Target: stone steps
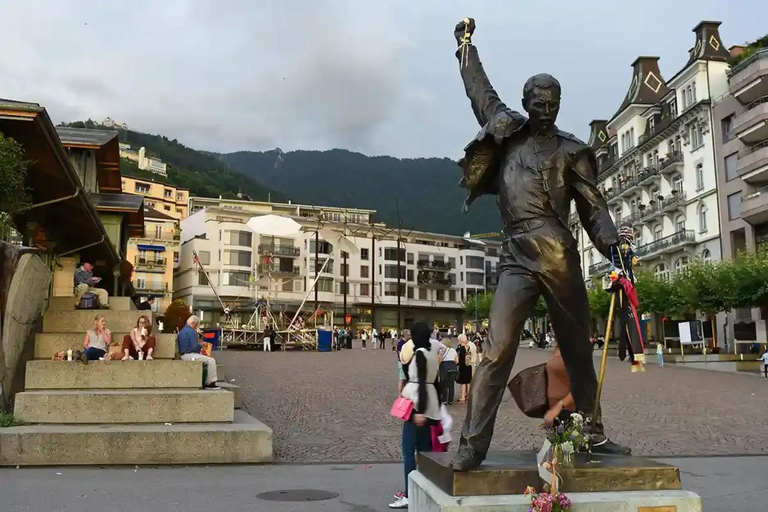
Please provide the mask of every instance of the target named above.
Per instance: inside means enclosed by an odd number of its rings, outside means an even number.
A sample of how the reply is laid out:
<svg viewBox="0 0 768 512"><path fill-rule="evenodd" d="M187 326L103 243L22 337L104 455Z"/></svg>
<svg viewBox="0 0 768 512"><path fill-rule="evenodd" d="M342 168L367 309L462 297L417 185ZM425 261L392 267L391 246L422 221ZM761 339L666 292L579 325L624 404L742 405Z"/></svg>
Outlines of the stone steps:
<svg viewBox="0 0 768 512"><path fill-rule="evenodd" d="M103 309L105 310L48 310L43 317L43 332L50 333L78 333L82 335L93 327L94 319L97 314L104 314L107 322L106 327L113 332L128 332L136 326L138 317L144 314L152 320L152 315L150 311L138 311Z"/></svg>
<svg viewBox="0 0 768 512"><path fill-rule="evenodd" d="M235 411L233 423L138 424L104 425L25 425L0 429L0 466L63 465L112 465L266 463L272 462L272 430L243 411Z"/></svg>
<svg viewBox="0 0 768 512"><path fill-rule="evenodd" d="M56 352L65 351L70 348L74 350L81 350L85 331L78 333L40 333L36 334L34 359L51 359ZM176 355L176 336L173 334L155 334L156 342L156 346L153 356L156 359L173 359ZM122 341L127 332L112 332L113 339Z"/></svg>
<svg viewBox="0 0 768 512"><path fill-rule="evenodd" d="M74 295L70 297L53 297L49 299L48 311L75 311L75 300ZM115 311L135 311L138 310L130 297L109 297L109 309Z"/></svg>
<svg viewBox="0 0 768 512"><path fill-rule="evenodd" d="M234 405L234 394L225 390L140 389L142 390L62 390L28 391L16 394L14 414L21 422L36 424L109 424L140 423L186 423L229 422L233 421Z"/></svg>
<svg viewBox="0 0 768 512"><path fill-rule="evenodd" d="M150 361L90 361L87 365L80 362L34 360L27 362L25 390L35 390L79 389L84 390L155 388L177 388L200 389L202 385L202 362L159 359Z"/></svg>
<svg viewBox="0 0 768 512"><path fill-rule="evenodd" d="M239 409L243 408L242 407L241 390L240 386L224 381L220 381L216 383L222 390L226 390L232 393L234 402L234 408Z"/></svg>

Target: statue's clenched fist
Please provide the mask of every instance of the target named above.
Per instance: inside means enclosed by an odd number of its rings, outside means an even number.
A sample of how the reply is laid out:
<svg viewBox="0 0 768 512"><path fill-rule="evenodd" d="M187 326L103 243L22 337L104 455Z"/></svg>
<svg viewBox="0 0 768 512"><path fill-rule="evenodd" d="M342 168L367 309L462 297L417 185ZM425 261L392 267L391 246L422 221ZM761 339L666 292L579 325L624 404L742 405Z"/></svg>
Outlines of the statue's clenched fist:
<svg viewBox="0 0 768 512"><path fill-rule="evenodd" d="M475 20L472 18L465 18L457 24L455 28L454 35L457 41L457 44L461 45L464 41L465 42L469 43L472 35L476 27Z"/></svg>

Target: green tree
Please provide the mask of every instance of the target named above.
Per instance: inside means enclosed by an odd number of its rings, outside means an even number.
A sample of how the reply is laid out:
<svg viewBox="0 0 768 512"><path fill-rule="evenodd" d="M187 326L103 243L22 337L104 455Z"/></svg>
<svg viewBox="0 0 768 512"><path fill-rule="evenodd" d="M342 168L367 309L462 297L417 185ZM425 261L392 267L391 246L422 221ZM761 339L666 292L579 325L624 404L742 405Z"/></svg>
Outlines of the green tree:
<svg viewBox="0 0 768 512"><path fill-rule="evenodd" d="M606 318L609 312L611 298L611 294L605 290L601 279L593 278L592 281L592 285L587 291L590 311L593 316L599 318Z"/></svg>
<svg viewBox="0 0 768 512"><path fill-rule="evenodd" d="M548 312L545 300L541 295L538 300L534 306L531 312L531 318L541 319L545 317Z"/></svg>
<svg viewBox="0 0 768 512"><path fill-rule="evenodd" d="M29 201L29 195L25 183L29 162L26 157L23 147L13 139L0 133L0 239L7 239L13 224L12 215L20 209L27 205Z"/></svg>
<svg viewBox="0 0 768 512"><path fill-rule="evenodd" d="M737 284L735 271L740 262L732 260L725 260L714 263L705 264L697 262L689 266L685 271L678 274L673 283L682 288L682 292L687 302L687 309L691 312L702 311L710 321L713 328L713 345L717 347L717 335L715 325L715 320L717 313L730 311L736 305L736 296Z"/></svg>
<svg viewBox="0 0 768 512"><path fill-rule="evenodd" d="M641 269L635 272L636 280L636 285L640 307L640 312L653 313L662 316L671 316L673 313L673 302L670 297L671 291L671 282L666 279L656 277L653 273L645 269Z"/></svg>
<svg viewBox="0 0 768 512"><path fill-rule="evenodd" d="M163 332L168 333L174 333L176 328L180 329L183 328L187 320L191 315L189 306L182 299L176 299L166 309L163 321Z"/></svg>
<svg viewBox="0 0 768 512"><path fill-rule="evenodd" d="M494 294L493 292L488 292L469 296L464 302L464 310L467 317L474 319L476 313L478 321L481 321L489 318L491 306L493 300Z"/></svg>

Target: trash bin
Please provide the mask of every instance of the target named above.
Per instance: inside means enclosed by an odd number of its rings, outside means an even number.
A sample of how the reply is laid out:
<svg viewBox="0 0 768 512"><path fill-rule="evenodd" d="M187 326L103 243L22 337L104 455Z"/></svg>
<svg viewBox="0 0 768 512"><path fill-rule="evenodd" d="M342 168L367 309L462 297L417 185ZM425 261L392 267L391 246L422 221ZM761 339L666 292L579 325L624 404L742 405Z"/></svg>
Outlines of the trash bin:
<svg viewBox="0 0 768 512"><path fill-rule="evenodd" d="M330 352L332 347L332 331L326 330L318 330L318 350L321 352Z"/></svg>

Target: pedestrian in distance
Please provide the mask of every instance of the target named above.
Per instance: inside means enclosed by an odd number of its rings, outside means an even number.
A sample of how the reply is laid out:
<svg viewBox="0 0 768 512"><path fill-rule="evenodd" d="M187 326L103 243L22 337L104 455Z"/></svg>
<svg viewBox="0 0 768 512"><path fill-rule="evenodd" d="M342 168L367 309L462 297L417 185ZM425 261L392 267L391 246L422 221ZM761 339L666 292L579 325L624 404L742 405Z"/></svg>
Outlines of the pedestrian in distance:
<svg viewBox="0 0 768 512"><path fill-rule="evenodd" d="M763 369L765 377L766 378L768 379L768 345L766 345L766 349L762 355L758 360L763 362Z"/></svg>
<svg viewBox="0 0 768 512"><path fill-rule="evenodd" d="M664 353L664 349L663 345L659 342L657 342L656 345L656 349L657 361L659 366L662 367L664 366L664 358L663 360Z"/></svg>

